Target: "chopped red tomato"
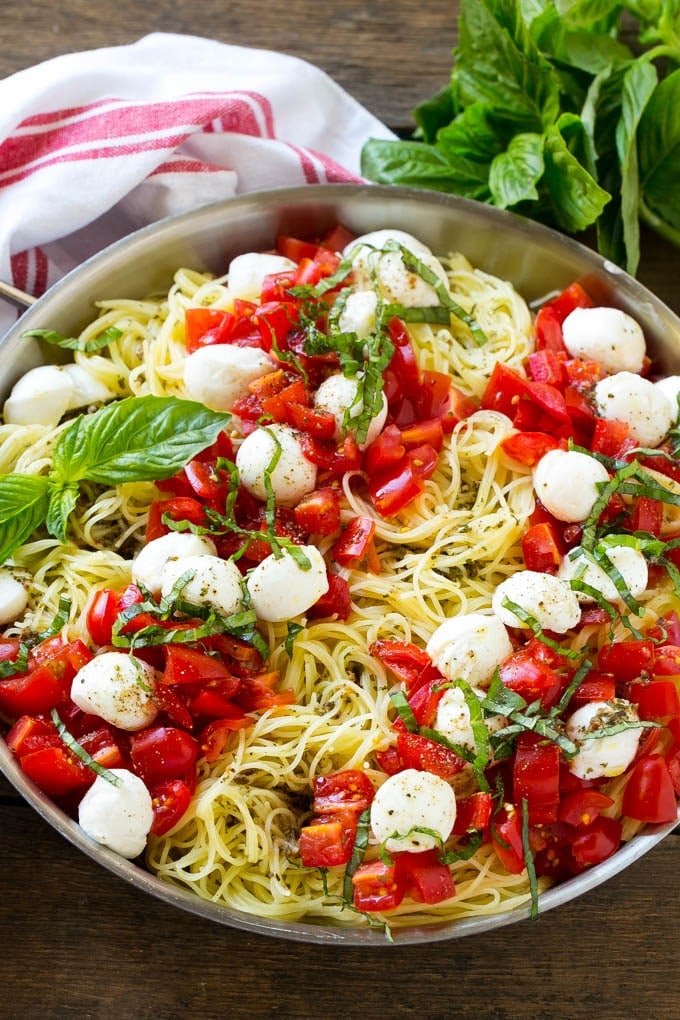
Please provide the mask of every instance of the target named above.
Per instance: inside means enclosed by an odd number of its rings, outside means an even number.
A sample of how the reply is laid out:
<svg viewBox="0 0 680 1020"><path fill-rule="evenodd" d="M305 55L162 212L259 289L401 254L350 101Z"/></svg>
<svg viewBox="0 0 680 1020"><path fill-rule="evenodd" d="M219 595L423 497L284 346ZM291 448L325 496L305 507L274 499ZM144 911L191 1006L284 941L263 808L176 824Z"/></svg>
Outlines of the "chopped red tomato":
<svg viewBox="0 0 680 1020"><path fill-rule="evenodd" d="M0 711L7 719L16 719L23 714L32 715L46 713L68 698L72 681L78 670L93 658L92 653L80 639L65 645L58 639L51 639L32 650L29 660L31 667L28 672L0 680Z"/></svg>
<svg viewBox="0 0 680 1020"><path fill-rule="evenodd" d="M130 740L131 759L135 771L150 789L169 779L184 779L193 773L198 755L198 745L196 739L182 729L165 726L156 726L132 734Z"/></svg>
<svg viewBox="0 0 680 1020"><path fill-rule="evenodd" d="M347 811L340 816L329 814L313 821L301 829L299 840L299 852L303 866L308 867L326 868L346 864L350 859L355 841L358 817L357 812Z"/></svg>
<svg viewBox="0 0 680 1020"><path fill-rule="evenodd" d="M341 521L340 510L341 502L339 492L331 486L326 486L315 490L302 498L294 508L295 521L309 534L330 535L339 530Z"/></svg>
<svg viewBox="0 0 680 1020"><path fill-rule="evenodd" d="M192 791L189 785L180 779L172 779L157 785L151 792L153 815L151 831L155 836L162 836L171 830L181 819L188 809L192 795Z"/></svg>
<svg viewBox="0 0 680 1020"><path fill-rule="evenodd" d="M197 684L209 681L226 681L234 694L238 688L241 682L233 676L225 664L218 658L186 645L168 644L162 647L165 658L165 670L160 678L160 682L173 685L181 684Z"/></svg>
<svg viewBox="0 0 680 1020"><path fill-rule="evenodd" d="M539 462L546 453L558 448L560 444L559 440L545 433L528 431L515 433L505 438L500 444L505 453L514 460L526 466L533 467Z"/></svg>
<svg viewBox="0 0 680 1020"><path fill-rule="evenodd" d="M187 309L185 313L185 337L188 354L195 352L199 347L213 344L228 343L232 336L238 318L232 313L221 309L197 307Z"/></svg>
<svg viewBox="0 0 680 1020"><path fill-rule="evenodd" d="M63 745L46 747L24 755L21 759L20 764L23 771L43 792L51 796L62 796L78 789L84 789L94 781L95 773Z"/></svg>
<svg viewBox="0 0 680 1020"><path fill-rule="evenodd" d="M233 714L228 717L221 717L208 723L202 732L199 739L199 747L208 762L214 762L223 751L231 734L237 730L245 728L253 724L253 720L234 705L231 710Z"/></svg>
<svg viewBox="0 0 680 1020"><path fill-rule="evenodd" d="M546 573L555 573L560 566L564 553L564 546L557 529L551 522L546 521L530 526L522 537L522 551L526 569Z"/></svg>
<svg viewBox="0 0 680 1020"><path fill-rule="evenodd" d="M513 798L516 803L527 802L530 825L548 824L557 820L559 798L560 758L559 749L555 743L549 742L531 732L522 732L518 738L513 763Z"/></svg>
<svg viewBox="0 0 680 1020"><path fill-rule="evenodd" d="M655 679L649 682L633 682L629 689L629 699L637 704L639 717L644 720L662 719L680 714L680 701L676 684L670 680Z"/></svg>
<svg viewBox="0 0 680 1020"><path fill-rule="evenodd" d="M603 812L614 804L614 800L596 789L585 789L581 790L575 790L562 796L558 810L558 820L578 828L583 828L588 826Z"/></svg>
<svg viewBox="0 0 680 1020"><path fill-rule="evenodd" d="M402 901L405 894L405 882L395 863L388 864L380 860L364 863L359 866L352 877L354 893L354 905L357 910L368 912L380 912L395 909Z"/></svg>
<svg viewBox="0 0 680 1020"><path fill-rule="evenodd" d="M351 612L352 602L350 589L347 581L338 574L328 573L328 589L307 612L308 619L321 619L334 616L341 620L347 620Z"/></svg>
<svg viewBox="0 0 680 1020"><path fill-rule="evenodd" d="M393 639L381 639L370 645L369 653L377 658L400 680L404 683L410 692L423 682L433 668L430 657L425 650L412 643ZM441 678L441 674L435 674Z"/></svg>
<svg viewBox="0 0 680 1020"><path fill-rule="evenodd" d="M391 517L409 505L424 490L424 482L417 472L411 460L407 457L390 469L383 472L369 479L369 492L372 503L380 515L384 517Z"/></svg>
<svg viewBox="0 0 680 1020"><path fill-rule="evenodd" d="M452 834L461 835L471 831L483 830L490 824L493 801L492 794L484 792L476 792L467 797L457 799L456 817Z"/></svg>
<svg viewBox="0 0 680 1020"><path fill-rule="evenodd" d="M331 553L331 559L344 567L356 567L365 562L368 569L375 573L379 572L380 566L374 543L374 537L376 529L376 522L369 517L354 517L348 523L333 547Z"/></svg>
<svg viewBox="0 0 680 1020"><path fill-rule="evenodd" d="M571 854L579 870L598 864L610 857L619 848L621 840L622 826L620 822L606 816L600 816L594 820L592 824L578 831L571 841Z"/></svg>
<svg viewBox="0 0 680 1020"><path fill-rule="evenodd" d="M659 753L643 756L634 764L624 791L622 806L624 814L637 820L655 824L670 822L677 818L678 810L674 786L665 760Z"/></svg>
<svg viewBox="0 0 680 1020"><path fill-rule="evenodd" d="M162 500L157 500L152 503L149 512L145 539L147 543L168 533L171 529L164 523L163 519L166 515L171 520L176 522L187 521L197 526L206 526L205 508L193 495L193 489L184 474L184 479L191 495L178 495Z"/></svg>
<svg viewBox="0 0 680 1020"><path fill-rule="evenodd" d="M372 802L375 792L373 785L366 774L356 769L346 769L317 777L313 780L314 810L317 814L337 813L339 809L356 811L359 815Z"/></svg>
<svg viewBox="0 0 680 1020"><path fill-rule="evenodd" d="M397 736L397 749L403 764L403 768L411 768L430 772L444 779L448 779L460 772L464 767L466 763L455 751L424 736L406 731L400 731Z"/></svg>
<svg viewBox="0 0 680 1020"><path fill-rule="evenodd" d="M505 869L512 874L519 874L525 869L525 860L522 836L522 821L520 812L511 804L503 804L492 818L490 827L491 837L495 852Z"/></svg>
<svg viewBox="0 0 680 1020"><path fill-rule="evenodd" d="M632 681L644 675L649 675L654 672L655 664L655 648L654 643L651 639L618 641L610 645L603 646L598 653L598 667L604 672L613 674L618 682L627 682Z"/></svg>
<svg viewBox="0 0 680 1020"><path fill-rule="evenodd" d="M418 853L405 852L395 855L396 870L405 887L405 893L418 902L429 904L436 904L452 898L456 892L450 868L439 859L436 850L432 849Z"/></svg>
<svg viewBox="0 0 680 1020"><path fill-rule="evenodd" d="M534 652L534 646L530 645L513 653L499 666L499 675L504 685L519 695L529 703L539 700L544 708L550 708L558 701L563 687L561 678L552 667L540 659Z"/></svg>

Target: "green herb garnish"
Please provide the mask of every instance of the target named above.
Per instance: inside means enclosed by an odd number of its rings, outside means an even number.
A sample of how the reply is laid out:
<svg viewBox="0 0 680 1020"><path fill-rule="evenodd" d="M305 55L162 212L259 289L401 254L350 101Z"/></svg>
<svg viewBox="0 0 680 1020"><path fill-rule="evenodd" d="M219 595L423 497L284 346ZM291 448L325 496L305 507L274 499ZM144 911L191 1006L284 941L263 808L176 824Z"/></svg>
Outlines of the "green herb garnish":
<svg viewBox="0 0 680 1020"><path fill-rule="evenodd" d="M113 785L120 787L122 784L120 778L98 763L76 740L70 733L61 719L55 707L51 712L51 718L57 730L62 741L70 751L84 763L89 768L98 775L105 779Z"/></svg>

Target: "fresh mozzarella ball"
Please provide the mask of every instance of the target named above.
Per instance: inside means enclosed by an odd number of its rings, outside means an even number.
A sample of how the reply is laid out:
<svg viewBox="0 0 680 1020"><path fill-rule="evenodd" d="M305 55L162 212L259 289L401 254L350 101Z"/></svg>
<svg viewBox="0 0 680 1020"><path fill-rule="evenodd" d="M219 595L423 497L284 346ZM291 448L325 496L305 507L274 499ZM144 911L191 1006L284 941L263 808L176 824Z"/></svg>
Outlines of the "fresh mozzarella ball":
<svg viewBox="0 0 680 1020"><path fill-rule="evenodd" d="M234 562L212 555L200 554L167 561L164 569L161 595L165 597L169 596L180 577L186 573L192 574L191 578L183 587L180 596L182 600L195 605L212 607L223 616L229 616L242 609L242 591L241 584L242 576Z"/></svg>
<svg viewBox="0 0 680 1020"><path fill-rule="evenodd" d="M456 800L452 787L443 779L426 771L407 769L389 777L377 791L371 806L370 817L371 826L374 836L390 852L410 851L417 852L428 850L437 845L437 840L428 833L413 830L418 827L436 832L444 842L451 834L456 816Z"/></svg>
<svg viewBox="0 0 680 1020"><path fill-rule="evenodd" d="M345 433L343 425L345 412L352 407L350 422L360 416L363 410L363 400L359 400L357 404L353 406L358 392L359 378L349 378L339 373L330 376L320 384L315 395L314 402L316 408L333 414L336 420L336 439L340 439ZM381 409L370 422L365 440L357 445L363 450L372 443L382 431L387 417L388 405L384 392L381 396Z"/></svg>
<svg viewBox="0 0 680 1020"><path fill-rule="evenodd" d="M589 308L575 308L563 321L562 330L565 347L572 357L599 362L605 372L611 374L623 371L639 373L643 366L645 354L645 340L641 327L631 316L621 310L610 307L593 307Z"/></svg>
<svg viewBox="0 0 680 1020"><path fill-rule="evenodd" d="M94 404L106 403L114 399L116 394L100 381L91 375L82 365L74 364L66 364L62 369L72 380L74 389L70 404L69 409L75 409Z"/></svg>
<svg viewBox="0 0 680 1020"><path fill-rule="evenodd" d="M471 721L470 710L463 690L457 686L444 691L437 707L434 729L445 736L451 742L474 752L476 747L475 739ZM507 724L506 717L496 714L485 716L484 721L488 732L494 732ZM480 700L484 698L485 691L473 688L474 693Z"/></svg>
<svg viewBox="0 0 680 1020"><path fill-rule="evenodd" d="M236 256L229 265L228 278L228 288L232 297L249 300L258 300L261 294L263 282L266 276L296 269L296 263L286 257L271 253L257 253L253 252Z"/></svg>
<svg viewBox="0 0 680 1020"><path fill-rule="evenodd" d="M267 498L265 479L268 468L278 450L279 456L275 468L269 475L277 504L294 505L304 496L312 491L316 486L317 468L305 456L296 430L284 425L274 424L263 428L258 428L245 437L236 455L236 464L242 484L250 494L263 501Z"/></svg>
<svg viewBox="0 0 680 1020"><path fill-rule="evenodd" d="M622 421L628 424L632 438L645 447L656 447L662 442L676 417L672 410L667 396L647 379L630 372L620 372L596 383L594 394L598 412L602 418Z"/></svg>
<svg viewBox="0 0 680 1020"><path fill-rule="evenodd" d="M185 359L183 373L184 383L189 397L202 403L212 410L229 411L236 400L247 395L250 382L273 371L274 363L267 353L257 348L235 346L230 344L218 344L201 347Z"/></svg>
<svg viewBox="0 0 680 1020"><path fill-rule="evenodd" d="M126 652L110 651L96 656L76 673L71 685L71 700L85 712L97 715L112 725L128 731L136 731L150 724L157 716L157 709L152 699L152 694L155 682L155 670L145 662Z"/></svg>
<svg viewBox="0 0 680 1020"><path fill-rule="evenodd" d="M165 569L169 562L197 555L215 555L216 548L212 540L204 536L199 536L188 533L170 532L146 544L133 561L131 568L132 580L145 588L153 595L159 595L162 589Z"/></svg>
<svg viewBox="0 0 680 1020"><path fill-rule="evenodd" d="M557 519L567 522L580 522L587 518L599 496L598 484L609 482L609 474L603 464L593 457L579 452L554 449L545 454L536 465L533 476L533 486L536 495L546 509Z"/></svg>
<svg viewBox="0 0 680 1020"><path fill-rule="evenodd" d="M372 289L377 283L383 296L393 302L409 307L419 307L439 304L439 299L433 287L405 265L401 252L382 250L389 241L396 241L413 254L449 288L446 272L440 262L424 244L405 232L388 229L363 235L346 247L344 254L351 256L355 284L360 290Z"/></svg>
<svg viewBox="0 0 680 1020"><path fill-rule="evenodd" d="M644 728L635 726L608 736L597 736L598 732L622 722L631 723L640 722L634 705L624 699L615 699L606 702L591 702L578 709L567 719L566 734L578 747L578 753L569 763L569 770L579 778L589 780L605 777L610 778L622 774L633 760L638 750L639 739Z"/></svg>
<svg viewBox="0 0 680 1020"><path fill-rule="evenodd" d="M28 596L26 590L22 584L16 580L8 570L0 570L0 625L11 623L18 619L25 610L28 603Z"/></svg>
<svg viewBox="0 0 680 1020"><path fill-rule="evenodd" d="M246 582L250 598L250 605L260 620L271 622L286 621L303 613L313 605L329 588L326 566L322 554L315 546L299 546L299 550L311 562L308 570L300 566L288 550L282 550L281 556L270 555L253 569Z"/></svg>
<svg viewBox="0 0 680 1020"><path fill-rule="evenodd" d="M488 686L495 668L512 653L513 649L505 626L498 616L473 613L449 618L435 630L426 646L426 650L433 663L449 681L462 679L475 688Z"/></svg>
<svg viewBox="0 0 680 1020"><path fill-rule="evenodd" d="M146 786L138 776L126 769L113 769L109 771L120 780L120 785L116 785L100 774L81 800L78 810L78 821L85 833L98 843L108 847L125 858L133 859L143 852L153 819L152 798Z"/></svg>
<svg viewBox="0 0 680 1020"><path fill-rule="evenodd" d="M516 628L528 627L513 612L503 606L503 601L507 599L519 606L532 616L543 629L557 633L564 633L577 625L581 614L578 598L566 582L552 575L535 571L523 570L516 573L498 585L492 598L492 608L506 626Z"/></svg>
<svg viewBox="0 0 680 1020"><path fill-rule="evenodd" d="M36 424L51 427L56 426L66 411L71 408L75 390L74 382L71 377L56 365L44 365L30 370L17 381L4 405L4 419L7 424L26 425Z"/></svg>
<svg viewBox="0 0 680 1020"><path fill-rule="evenodd" d="M666 396L670 403L672 410L673 422L677 421L679 412L678 397L680 394L680 376L674 375L661 379L654 383L655 388Z"/></svg>
<svg viewBox="0 0 680 1020"><path fill-rule="evenodd" d="M608 602L614 603L620 600L620 596L613 581L606 572L606 568L600 566L584 553L580 545L564 557L560 565L557 576L567 582L577 578L590 587L598 590ZM636 599L645 592L648 582L648 566L645 557L639 550L626 545L608 547L606 551L608 557L621 575L628 591ZM587 593L577 591L576 595L580 602L587 603L597 601Z"/></svg>
<svg viewBox="0 0 680 1020"><path fill-rule="evenodd" d="M338 319L338 327L341 332L350 333L355 333L359 339L366 339L376 328L376 312L378 301L378 295L373 290L360 290L353 292L348 296L342 311Z"/></svg>

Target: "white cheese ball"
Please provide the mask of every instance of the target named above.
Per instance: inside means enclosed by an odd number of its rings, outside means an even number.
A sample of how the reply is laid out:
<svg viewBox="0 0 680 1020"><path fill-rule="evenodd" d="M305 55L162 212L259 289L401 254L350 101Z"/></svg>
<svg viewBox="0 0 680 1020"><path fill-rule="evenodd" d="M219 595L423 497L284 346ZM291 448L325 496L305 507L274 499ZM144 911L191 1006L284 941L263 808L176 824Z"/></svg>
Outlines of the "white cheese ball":
<svg viewBox="0 0 680 1020"><path fill-rule="evenodd" d="M69 409L75 409L94 404L106 403L114 399L117 395L103 383L89 372L81 364L65 364L62 369L70 378L74 387Z"/></svg>
<svg viewBox="0 0 680 1020"><path fill-rule="evenodd" d="M182 587L180 599L194 605L211 607L224 616L229 616L239 611L242 607L242 576L235 563L210 554L200 554L168 561L164 567L161 595L167 598L182 575L189 573L193 577Z"/></svg>
<svg viewBox="0 0 680 1020"><path fill-rule="evenodd" d="M28 595L26 589L8 570L0 570L0 626L16 621L23 613L28 605Z"/></svg>
<svg viewBox="0 0 680 1020"><path fill-rule="evenodd" d="M229 411L236 400L247 395L249 391L249 384L256 379L268 374L275 369L275 364L266 352L254 347L241 347L229 344L215 344L198 348L184 360L183 377L188 397L202 403L210 409L218 411Z"/></svg>
<svg viewBox="0 0 680 1020"><path fill-rule="evenodd" d="M387 229L363 235L346 247L344 254L351 257L355 284L358 289L372 289L377 285L383 297L392 302L408 307L420 307L438 305L439 299L434 288L423 280L419 274L406 266L400 251L382 251L388 241L396 241L411 252L422 263L434 273L448 289L448 280L445 269L427 246L407 233L397 230Z"/></svg>
<svg viewBox="0 0 680 1020"><path fill-rule="evenodd" d="M71 700L85 712L97 715L114 726L127 731L137 731L152 723L157 714L157 708L152 698L156 674L152 667L142 660L127 652L109 651L96 656L76 673L71 686Z"/></svg>
<svg viewBox="0 0 680 1020"><path fill-rule="evenodd" d="M620 602L619 593L607 570L599 565L578 546L562 559L557 576L565 582L577 579L599 592L610 603ZM644 556L639 550L627 545L613 546L606 549L608 557L621 575L628 591L636 599L645 592L648 584L648 565ZM598 601L587 593L576 591L577 598L582 604Z"/></svg>
<svg viewBox="0 0 680 1020"><path fill-rule="evenodd" d="M4 405L3 415L6 424L19 425L41 425L52 428L57 425L66 411L71 408L75 390L74 382L69 375L56 365L43 365L30 370L17 381Z"/></svg>
<svg viewBox="0 0 680 1020"><path fill-rule="evenodd" d="M632 438L645 447L656 447L662 442L674 422L675 417L667 396L650 381L638 375L628 372L620 372L596 383L594 392L596 407L600 416L608 420L619 420L628 424Z"/></svg>
<svg viewBox="0 0 680 1020"><path fill-rule="evenodd" d="M672 412L672 419L673 423L677 422L679 413L678 397L680 394L680 375L672 375L657 381L654 384L655 388L664 394L669 401Z"/></svg>
<svg viewBox="0 0 680 1020"><path fill-rule="evenodd" d="M435 666L450 682L461 678L474 687L487 687L496 668L512 653L513 649L505 626L498 616L479 613L470 613L448 619L437 628L426 645L426 651Z"/></svg>
<svg viewBox="0 0 680 1020"><path fill-rule="evenodd" d="M443 735L451 742L474 752L476 747L469 706L463 690L458 686L444 691L437 707L434 729ZM504 716L497 714L484 716L484 724L491 734L506 725L507 721ZM481 700L485 697L485 691L473 688L474 695Z"/></svg>
<svg viewBox="0 0 680 1020"><path fill-rule="evenodd" d="M152 798L146 786L138 776L126 769L111 769L111 773L120 781L120 785L115 785L100 774L81 800L78 810L78 821L84 832L96 842L110 848L123 857L133 859L144 851L153 820Z"/></svg>
<svg viewBox="0 0 680 1020"><path fill-rule="evenodd" d="M262 501L266 501L267 495L265 481L267 470L278 449L279 455L275 469L269 474L277 505L293 506L304 496L313 491L316 485L317 468L305 457L297 430L281 424L273 424L264 428L258 428L245 437L237 452L235 461L242 484L249 493Z"/></svg>
<svg viewBox="0 0 680 1020"><path fill-rule="evenodd" d="M510 610L503 605L505 599L521 607L535 619L542 629L561 634L575 627L579 623L581 612L578 598L565 581L555 576L537 571L523 570L516 573L498 585L492 598L492 608L506 626L514 628L525 628L529 625L523 622Z"/></svg>
<svg viewBox="0 0 680 1020"><path fill-rule="evenodd" d="M238 255L230 262L227 283L230 294L233 298L255 301L259 300L264 279L268 276L296 269L296 263L286 257L272 253L260 253L252 252Z"/></svg>
<svg viewBox="0 0 680 1020"><path fill-rule="evenodd" d="M360 290L351 293L347 298L338 320L338 327L341 332L348 333L355 333L359 339L365 339L373 333L376 327L376 313L378 301L378 295L373 290Z"/></svg>
<svg viewBox="0 0 680 1020"><path fill-rule="evenodd" d="M579 522L587 519L599 496L598 484L609 482L609 473L602 463L593 457L576 451L556 449L550 451L543 456L535 467L533 475L533 485L536 496L550 513L559 520L567 522Z"/></svg>
<svg viewBox="0 0 680 1020"><path fill-rule="evenodd" d="M353 431L351 426L352 420L358 418L363 412L363 399L353 406L357 395L361 373L355 378L349 378L340 373L336 373L324 380L317 389L314 399L314 404L317 409L332 413L336 420L335 438L339 440L346 434L343 424L346 410L353 408L349 421L350 427L349 431ZM381 396L381 407L377 414L371 419L365 440L357 445L363 450L372 443L382 431L388 414L388 405L384 392Z"/></svg>
<svg viewBox="0 0 680 1020"><path fill-rule="evenodd" d="M303 569L287 549L282 551L280 556L270 555L253 569L248 576L246 584L250 597L250 604L258 619L269 622L282 622L302 614L318 601L328 590L329 584L325 562L321 553L314 545L299 546L300 552L306 556L310 564L309 569Z"/></svg>
<svg viewBox="0 0 680 1020"><path fill-rule="evenodd" d="M388 852L420 852L431 849L437 845L437 841L430 833L411 831L417 828L428 829L438 834L442 841L446 841L452 832L456 816L456 801L453 789L444 779L426 771L407 769L389 777L377 791L371 806L370 821L374 837L380 844L384 844Z"/></svg>
<svg viewBox="0 0 680 1020"><path fill-rule="evenodd" d="M171 532L147 543L132 562L131 569L132 580L156 596L160 594L163 584L167 563L198 555L216 555L216 546L209 537L194 535L188 532Z"/></svg>
<svg viewBox="0 0 680 1020"><path fill-rule="evenodd" d="M625 371L639 373L643 366L646 349L644 335L640 326L631 316L621 310L610 307L594 307L590 308L575 308L563 321L562 330L565 347L572 357L599 362L604 371L609 374Z"/></svg>
<svg viewBox="0 0 680 1020"><path fill-rule="evenodd" d="M578 709L566 721L566 734L578 747L578 753L569 763L569 770L579 778L588 780L606 777L610 778L622 774L631 763L636 755L643 728L635 726L608 736L597 736L598 732L622 722L631 723L640 722L635 706L624 699L614 699L606 702L591 702Z"/></svg>

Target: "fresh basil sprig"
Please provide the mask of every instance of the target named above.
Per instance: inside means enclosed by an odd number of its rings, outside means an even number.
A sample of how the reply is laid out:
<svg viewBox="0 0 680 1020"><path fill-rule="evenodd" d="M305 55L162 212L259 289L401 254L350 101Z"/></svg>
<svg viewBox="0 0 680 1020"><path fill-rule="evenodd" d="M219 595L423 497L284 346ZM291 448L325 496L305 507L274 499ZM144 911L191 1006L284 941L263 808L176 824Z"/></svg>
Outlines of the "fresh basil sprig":
<svg viewBox="0 0 680 1020"><path fill-rule="evenodd" d="M153 481L170 477L215 440L230 420L230 415L209 410L201 403L170 397L131 397L106 405L92 414L79 415L61 434L54 449L51 471L47 475L33 476L15 473L0 476L0 562L5 562L44 522L49 533L61 541L65 540L68 519L77 502L81 482L87 481L108 486L137 481Z"/></svg>
<svg viewBox="0 0 680 1020"><path fill-rule="evenodd" d="M79 338L67 337L58 332L48 329L35 329L23 332L22 338L34 338L42 340L53 346L63 349L82 351L88 353L93 353L104 348L121 337L124 333L116 327L111 326L90 340L84 341Z"/></svg>

